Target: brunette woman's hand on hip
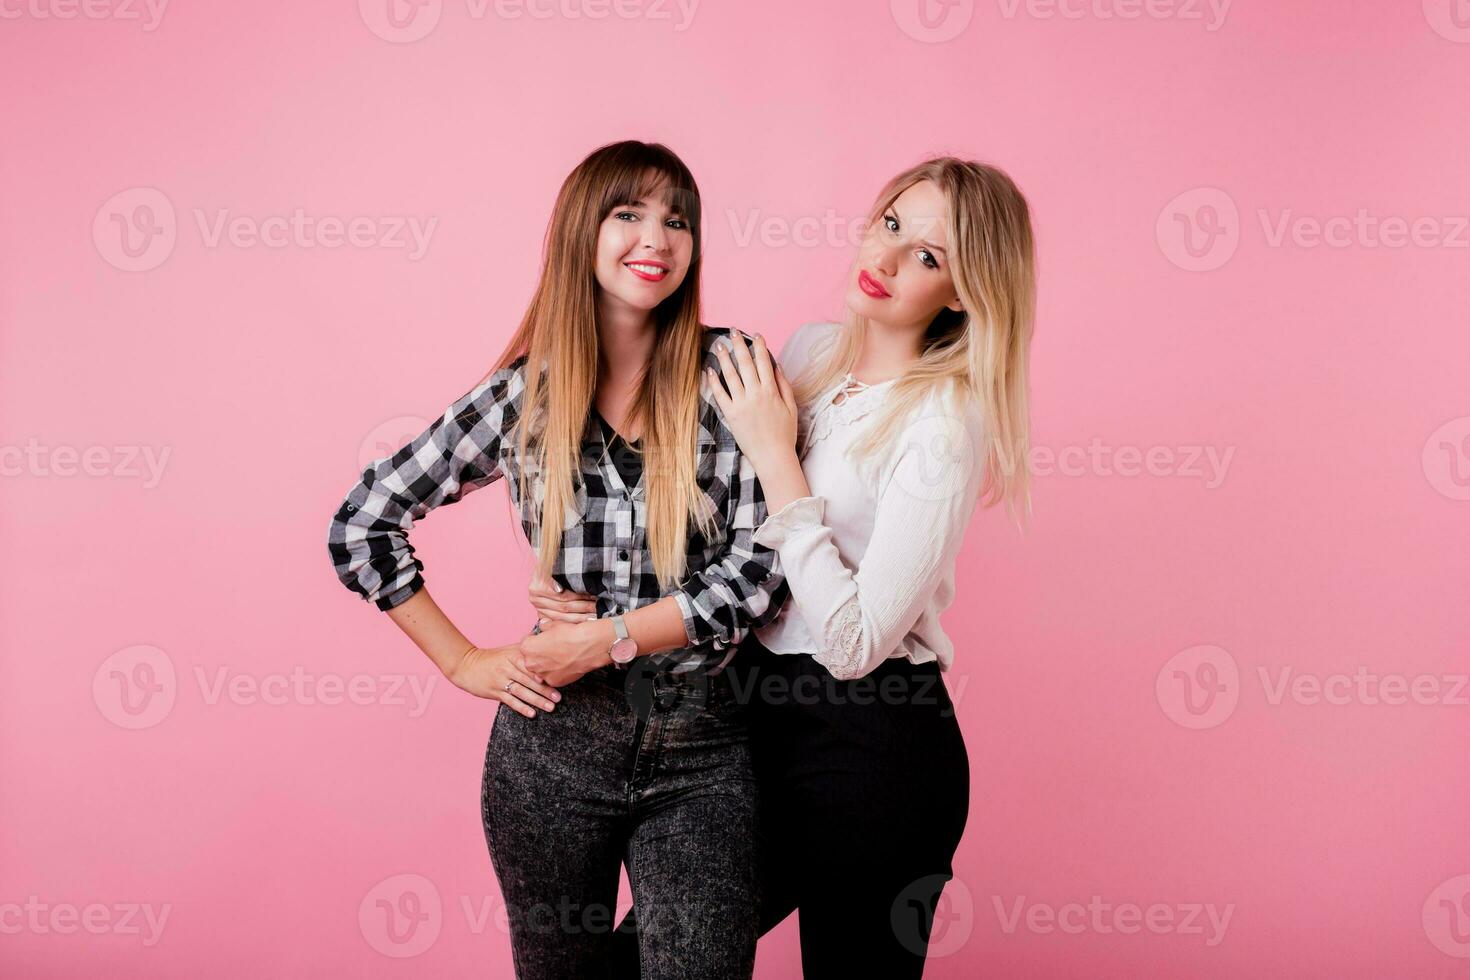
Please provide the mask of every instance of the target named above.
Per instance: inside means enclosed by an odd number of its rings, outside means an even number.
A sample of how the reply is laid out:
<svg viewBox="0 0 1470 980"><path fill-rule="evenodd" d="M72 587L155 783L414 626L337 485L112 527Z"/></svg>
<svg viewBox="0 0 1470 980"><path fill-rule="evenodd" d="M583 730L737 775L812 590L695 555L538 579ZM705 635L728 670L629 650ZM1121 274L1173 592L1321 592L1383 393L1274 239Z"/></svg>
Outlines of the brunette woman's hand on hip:
<svg viewBox="0 0 1470 980"><path fill-rule="evenodd" d="M525 657L518 644L494 648L471 647L448 675L451 682L461 689L479 697L496 700L527 717L534 717L537 709L551 711L562 696L538 674L527 667Z"/></svg>

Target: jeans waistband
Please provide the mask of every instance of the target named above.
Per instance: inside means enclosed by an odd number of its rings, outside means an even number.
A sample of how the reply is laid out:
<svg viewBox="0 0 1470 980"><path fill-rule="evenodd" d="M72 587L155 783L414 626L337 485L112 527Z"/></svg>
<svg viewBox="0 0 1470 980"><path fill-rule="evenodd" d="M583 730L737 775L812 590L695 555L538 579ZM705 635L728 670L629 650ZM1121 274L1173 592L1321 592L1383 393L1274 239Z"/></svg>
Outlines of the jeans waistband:
<svg viewBox="0 0 1470 980"><path fill-rule="evenodd" d="M675 671L676 662L660 661L651 656L637 657L627 666L607 665L595 669L584 676L589 681L621 693L639 715L654 706L666 710L680 705L691 708L717 707L735 698L728 671L723 670L713 674L703 667Z"/></svg>

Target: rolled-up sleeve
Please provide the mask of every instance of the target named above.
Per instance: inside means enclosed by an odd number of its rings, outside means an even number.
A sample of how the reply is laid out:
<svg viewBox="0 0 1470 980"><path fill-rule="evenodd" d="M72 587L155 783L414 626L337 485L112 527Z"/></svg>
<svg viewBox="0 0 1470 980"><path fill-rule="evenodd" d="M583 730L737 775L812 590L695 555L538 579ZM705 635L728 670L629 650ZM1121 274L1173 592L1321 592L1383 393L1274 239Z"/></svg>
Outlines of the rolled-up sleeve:
<svg viewBox="0 0 1470 980"><path fill-rule="evenodd" d="M755 542L755 530L766 519L767 505L753 466L742 454L731 498L727 531L727 546L718 559L686 580L674 596L681 610L691 647L711 643L718 649L738 645L752 628L764 626L776 619L788 595L776 552Z"/></svg>
<svg viewBox="0 0 1470 980"><path fill-rule="evenodd" d="M404 603L424 586L423 563L415 555L408 535L415 522L433 509L459 500L468 492L490 484L501 476L501 443L513 422L522 376L514 365L497 371L453 403L442 416L395 453L372 462L344 498L329 526L328 551L341 584L384 611Z"/></svg>

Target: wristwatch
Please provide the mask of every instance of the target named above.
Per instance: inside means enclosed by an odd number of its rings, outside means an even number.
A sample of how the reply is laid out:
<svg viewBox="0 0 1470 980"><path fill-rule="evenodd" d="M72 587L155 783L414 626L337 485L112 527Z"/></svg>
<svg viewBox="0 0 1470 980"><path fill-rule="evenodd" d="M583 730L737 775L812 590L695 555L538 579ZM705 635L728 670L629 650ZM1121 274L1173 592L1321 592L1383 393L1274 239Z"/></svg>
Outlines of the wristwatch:
<svg viewBox="0 0 1470 980"><path fill-rule="evenodd" d="M618 615L611 619L617 638L610 648L610 655L613 662L620 666L625 666L633 660L638 654L638 644L630 635L622 615Z"/></svg>

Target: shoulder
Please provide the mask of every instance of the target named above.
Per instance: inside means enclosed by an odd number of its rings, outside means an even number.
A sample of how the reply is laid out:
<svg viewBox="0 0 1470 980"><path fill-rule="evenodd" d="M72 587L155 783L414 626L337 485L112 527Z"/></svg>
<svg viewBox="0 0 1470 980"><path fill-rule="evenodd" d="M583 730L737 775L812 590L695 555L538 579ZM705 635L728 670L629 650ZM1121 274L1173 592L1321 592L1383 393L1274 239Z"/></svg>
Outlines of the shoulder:
<svg viewBox="0 0 1470 980"><path fill-rule="evenodd" d="M494 370L479 381L475 388L476 394L481 394L500 399L516 397L524 390L529 359L528 355L522 354L504 366Z"/></svg>
<svg viewBox="0 0 1470 980"><path fill-rule="evenodd" d="M526 382L528 356L521 355L503 367L493 370L478 381L451 409L460 425L468 428L480 425L489 425L493 428L503 430L518 417Z"/></svg>
<svg viewBox="0 0 1470 980"><path fill-rule="evenodd" d="M891 461L896 475L920 473L925 496L937 501L946 498L966 500L978 492L983 473L985 450L985 426L980 401L968 392L937 388L919 399L902 423L902 434L895 442Z"/></svg>
<svg viewBox="0 0 1470 980"><path fill-rule="evenodd" d="M719 362L716 352L718 347L724 347L727 352L734 352L734 346L737 341L737 331L731 327L718 327L706 325L703 330L702 341L702 368L712 368L719 371Z"/></svg>
<svg viewBox="0 0 1470 980"><path fill-rule="evenodd" d="M817 356L828 350L839 335L843 326L838 322L815 321L802 324L783 345L778 360L787 377L792 377L804 370Z"/></svg>

